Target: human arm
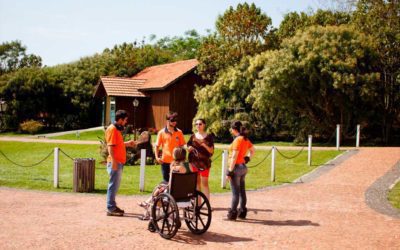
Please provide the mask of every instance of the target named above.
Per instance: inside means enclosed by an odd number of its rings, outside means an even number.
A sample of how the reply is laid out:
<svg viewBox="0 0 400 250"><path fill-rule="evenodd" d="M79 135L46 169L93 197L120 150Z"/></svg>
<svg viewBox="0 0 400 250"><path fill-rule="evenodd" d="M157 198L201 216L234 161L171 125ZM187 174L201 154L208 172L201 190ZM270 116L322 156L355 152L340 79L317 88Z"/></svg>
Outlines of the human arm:
<svg viewBox="0 0 400 250"><path fill-rule="evenodd" d="M204 141L203 143L199 144L204 148L212 155L214 152L214 147L212 147L208 146Z"/></svg>
<svg viewBox="0 0 400 250"><path fill-rule="evenodd" d="M108 151L111 159L112 169L114 170L118 170L118 163L115 159L114 152L114 145L108 145Z"/></svg>
<svg viewBox="0 0 400 250"><path fill-rule="evenodd" d="M190 137L188 142L187 143L187 148L189 152L193 151L194 147L193 146L193 139L194 135L190 135L192 136Z"/></svg>
<svg viewBox="0 0 400 250"><path fill-rule="evenodd" d="M251 145L251 146L248 150L248 151L247 155L243 158L245 159L245 163L247 164L253 156L255 152L255 149L253 145Z"/></svg>
<svg viewBox="0 0 400 250"><path fill-rule="evenodd" d="M154 147L155 154L155 158L157 162L161 164L163 163L160 157L159 156L159 147L160 146L156 145Z"/></svg>
<svg viewBox="0 0 400 250"><path fill-rule="evenodd" d="M232 172L234 170L235 166L238 156L238 150L232 150L231 157L229 158L228 171Z"/></svg>
<svg viewBox="0 0 400 250"><path fill-rule="evenodd" d="M135 147L133 146L137 145L137 141L136 143L134 140L131 140L124 142L125 146L128 147Z"/></svg>
<svg viewBox="0 0 400 250"><path fill-rule="evenodd" d="M161 133L160 131L157 135L156 144L155 142L154 150L156 162L160 163L161 164L163 163L160 157L159 156L159 150L162 145L162 137L160 133Z"/></svg>

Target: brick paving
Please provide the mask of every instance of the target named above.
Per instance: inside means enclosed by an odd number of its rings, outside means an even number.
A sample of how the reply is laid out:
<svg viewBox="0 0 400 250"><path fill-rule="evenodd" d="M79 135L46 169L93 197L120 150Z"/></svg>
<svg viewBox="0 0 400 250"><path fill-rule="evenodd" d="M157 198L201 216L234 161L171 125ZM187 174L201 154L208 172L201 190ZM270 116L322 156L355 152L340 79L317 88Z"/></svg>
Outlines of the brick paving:
<svg viewBox="0 0 400 250"><path fill-rule="evenodd" d="M336 166L327 170L321 175L306 182L265 189L248 193L248 202L249 212L247 220L233 222L225 220L226 211L230 201L230 194L211 195L214 208L212 224L208 232L200 236L192 235L184 224L172 240L165 240L157 235L146 230L147 222L137 219L143 212L136 204L144 196L117 196L117 202L128 213L122 218L105 216L105 195L60 193L21 190L5 188L0 188L1 201L0 212L0 241L3 249L39 248L44 249L73 249L80 248L103 249L110 248L173 249L203 248L220 249L236 248L271 249L400 249L400 219L392 215L383 213L371 207L366 201L366 193L374 184L397 166L400 159L400 148L361 148L358 152L351 155ZM379 183L381 189L387 188L391 183Z"/></svg>

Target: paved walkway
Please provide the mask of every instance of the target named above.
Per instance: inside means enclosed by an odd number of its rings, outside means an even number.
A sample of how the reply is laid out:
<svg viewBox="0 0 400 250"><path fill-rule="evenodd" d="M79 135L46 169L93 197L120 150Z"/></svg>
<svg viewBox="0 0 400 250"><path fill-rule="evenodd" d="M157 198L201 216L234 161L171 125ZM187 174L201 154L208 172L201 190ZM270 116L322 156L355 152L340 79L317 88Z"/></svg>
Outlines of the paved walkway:
<svg viewBox="0 0 400 250"><path fill-rule="evenodd" d="M212 195L211 199L214 207L212 224L208 232L200 236L192 235L184 224L172 240L164 240L159 236L146 230L147 222L137 220L143 211L135 204L144 198L140 196L117 196L118 204L127 211L126 216L120 218L104 216L105 195L53 193L0 188L1 203L0 210L0 241L3 249L41 248L48 249L74 249L79 248L106 249L129 249L133 248L148 249L186 249L196 248L219 249L243 248L256 249L400 249L400 219L377 211L366 202L366 192L387 173L395 168L400 168L400 148L361 148L358 152L316 178L311 178L309 182L288 185L277 188L272 188L248 193L248 202L249 212L247 220L233 222L225 220L226 211L230 201L230 194Z"/></svg>

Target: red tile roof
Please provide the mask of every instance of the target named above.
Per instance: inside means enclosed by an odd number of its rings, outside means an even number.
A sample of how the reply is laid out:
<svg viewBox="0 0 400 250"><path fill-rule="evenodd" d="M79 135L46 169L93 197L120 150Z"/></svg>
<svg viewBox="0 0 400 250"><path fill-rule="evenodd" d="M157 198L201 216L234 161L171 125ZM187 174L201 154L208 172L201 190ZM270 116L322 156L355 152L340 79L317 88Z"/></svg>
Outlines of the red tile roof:
<svg viewBox="0 0 400 250"><path fill-rule="evenodd" d="M141 87L142 87L145 81L144 80L140 80L128 78L114 77L101 77L101 81L103 85L108 96L119 96L140 97L144 97L147 95L137 90ZM96 90L97 93L99 87L99 85Z"/></svg>
<svg viewBox="0 0 400 250"><path fill-rule="evenodd" d="M146 68L131 78L134 79L139 79L146 80L144 85L142 85L138 90L157 90L164 89L175 82L175 81L184 76L196 68L199 62L195 59L190 59L192 60L187 60L171 63L153 66Z"/></svg>
<svg viewBox="0 0 400 250"><path fill-rule="evenodd" d="M143 70L131 78L113 77L106 76L102 77L100 84L96 87L95 96L100 93L100 86L102 83L108 96L118 96L141 97L147 96L141 91L156 90L164 89L175 82L182 77L189 73L197 67L198 61L195 59L181 61L148 67Z"/></svg>

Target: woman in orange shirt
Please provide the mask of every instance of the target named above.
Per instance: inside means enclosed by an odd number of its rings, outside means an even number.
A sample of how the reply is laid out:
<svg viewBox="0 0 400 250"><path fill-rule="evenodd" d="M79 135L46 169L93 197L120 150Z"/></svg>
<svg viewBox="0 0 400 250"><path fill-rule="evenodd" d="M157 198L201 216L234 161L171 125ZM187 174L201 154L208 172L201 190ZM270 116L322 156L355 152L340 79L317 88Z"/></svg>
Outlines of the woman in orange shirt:
<svg viewBox="0 0 400 250"><path fill-rule="evenodd" d="M227 217L230 220L235 220L238 216L242 219L246 219L247 211L246 205L247 201L245 186L245 177L247 173L247 168L246 164L254 154L255 150L253 145L247 137L247 130L243 126L240 121L234 121L231 125L230 132L235 138L231 145L229 149L230 153L228 169L227 175L228 179L229 177L232 194L231 208L229 210ZM239 214L238 213L237 208L240 201L240 205Z"/></svg>

